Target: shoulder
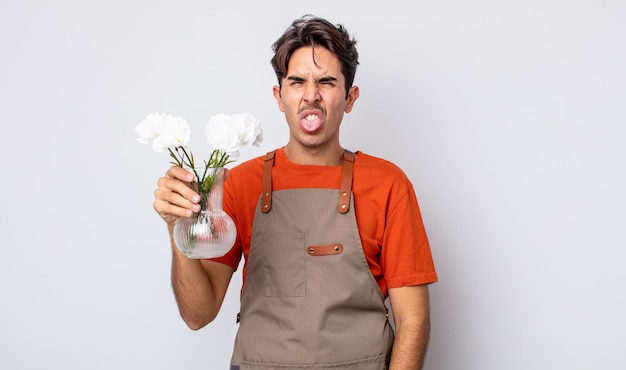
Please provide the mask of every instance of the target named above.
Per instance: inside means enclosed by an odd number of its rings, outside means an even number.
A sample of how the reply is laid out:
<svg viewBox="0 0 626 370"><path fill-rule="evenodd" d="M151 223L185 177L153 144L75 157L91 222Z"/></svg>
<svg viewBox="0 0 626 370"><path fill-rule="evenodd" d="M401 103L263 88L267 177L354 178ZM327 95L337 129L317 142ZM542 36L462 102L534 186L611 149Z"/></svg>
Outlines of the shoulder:
<svg viewBox="0 0 626 370"><path fill-rule="evenodd" d="M353 177L353 188L355 199L362 204L368 204L373 198L375 204L382 203L387 210L392 209L397 205L404 202L409 198L412 203L415 196L415 192L411 181L400 167L390 161L363 153L357 152Z"/></svg>
<svg viewBox="0 0 626 370"><path fill-rule="evenodd" d="M229 169L229 173L224 185L226 192L241 194L250 192L252 195L256 196L256 192L260 192L260 187L262 180L262 171L264 159L264 155L244 161Z"/></svg>
<svg viewBox="0 0 626 370"><path fill-rule="evenodd" d="M255 177L261 174L265 155L263 155L245 161L235 166L229 170L229 177L233 176L239 179L253 177Z"/></svg>
<svg viewBox="0 0 626 370"><path fill-rule="evenodd" d="M404 171L399 166L388 160L377 157L358 151L355 163L355 172L354 176L362 180L370 179L372 181L380 183L401 183L410 184L410 181Z"/></svg>

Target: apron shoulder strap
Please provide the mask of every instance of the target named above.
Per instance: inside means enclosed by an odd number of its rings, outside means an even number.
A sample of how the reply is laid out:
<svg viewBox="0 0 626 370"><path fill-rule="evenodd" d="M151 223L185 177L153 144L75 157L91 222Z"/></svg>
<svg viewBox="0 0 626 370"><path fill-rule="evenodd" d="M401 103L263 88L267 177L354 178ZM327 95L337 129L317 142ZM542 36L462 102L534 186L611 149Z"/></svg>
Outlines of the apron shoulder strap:
<svg viewBox="0 0 626 370"><path fill-rule="evenodd" d="M265 159L263 168L262 191L262 205L261 212L265 213L269 212L271 208L272 194L272 170L274 163L275 155L275 151L267 152Z"/></svg>
<svg viewBox="0 0 626 370"><path fill-rule="evenodd" d="M347 150L343 154L343 164L341 182L339 194L338 208L338 212L343 214L349 211L350 204L350 200L353 172L355 158L355 154Z"/></svg>

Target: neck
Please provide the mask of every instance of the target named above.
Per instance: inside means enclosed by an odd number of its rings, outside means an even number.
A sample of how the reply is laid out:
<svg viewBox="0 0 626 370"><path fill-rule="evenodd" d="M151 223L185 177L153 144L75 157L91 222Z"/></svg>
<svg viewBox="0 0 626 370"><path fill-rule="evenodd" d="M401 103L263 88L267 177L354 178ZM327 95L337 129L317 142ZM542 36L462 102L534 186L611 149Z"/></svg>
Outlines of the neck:
<svg viewBox="0 0 626 370"><path fill-rule="evenodd" d="M303 165L332 166L337 166L342 164L344 149L338 145L333 148L296 148L292 145L288 144L284 147L285 156L293 163Z"/></svg>

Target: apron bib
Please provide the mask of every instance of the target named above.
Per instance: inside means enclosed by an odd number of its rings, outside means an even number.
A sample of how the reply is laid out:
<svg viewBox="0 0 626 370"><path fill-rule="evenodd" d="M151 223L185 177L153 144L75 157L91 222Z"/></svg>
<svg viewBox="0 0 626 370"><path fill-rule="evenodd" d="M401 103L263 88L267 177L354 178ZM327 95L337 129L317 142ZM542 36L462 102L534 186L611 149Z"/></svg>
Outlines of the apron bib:
<svg viewBox="0 0 626 370"><path fill-rule="evenodd" d="M294 189L271 192L271 171L275 155L271 151L266 158L262 193L255 212L246 277L241 297L240 325L235 342L231 369L250 370L286 369L385 370L391 352L393 333L389 323L383 296L370 270L363 251L352 202L351 185L354 154L345 152L341 189Z"/></svg>

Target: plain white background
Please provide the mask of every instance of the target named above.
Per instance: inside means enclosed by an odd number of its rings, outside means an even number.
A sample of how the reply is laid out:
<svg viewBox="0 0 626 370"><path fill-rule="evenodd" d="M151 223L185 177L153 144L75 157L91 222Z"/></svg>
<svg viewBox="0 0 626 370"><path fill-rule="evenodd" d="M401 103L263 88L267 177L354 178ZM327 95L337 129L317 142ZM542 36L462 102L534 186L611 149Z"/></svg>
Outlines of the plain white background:
<svg viewBox="0 0 626 370"><path fill-rule="evenodd" d="M361 64L355 83L361 87L361 98L342 124L343 146L395 161L415 184L441 281L432 286L432 335L426 369L496 370L509 369L624 369L626 222L626 5L621 1L427 1L408 2L320 1L308 4L290 1L59 1L5 0L0 3L0 222L2 241L0 264L0 369L227 369L234 333L240 277L235 278L218 319L197 333L187 329L178 315L169 282L170 253L165 226L152 209L153 189L168 165L167 155L135 142L134 126L150 112L161 111L185 117L193 128L191 147L199 157L205 154L203 126L213 113L250 112L262 120L266 138L262 147L244 150L242 161L285 144L287 129L270 91L276 81L269 63L272 43L293 19L310 12L346 26L358 40Z"/></svg>

